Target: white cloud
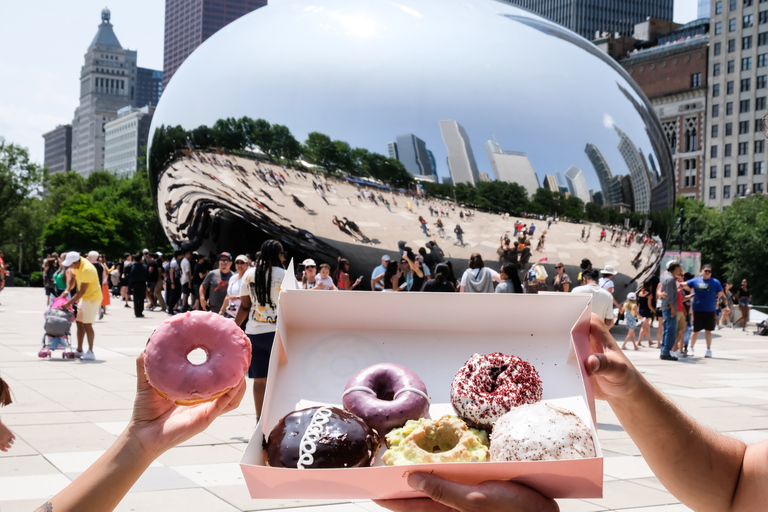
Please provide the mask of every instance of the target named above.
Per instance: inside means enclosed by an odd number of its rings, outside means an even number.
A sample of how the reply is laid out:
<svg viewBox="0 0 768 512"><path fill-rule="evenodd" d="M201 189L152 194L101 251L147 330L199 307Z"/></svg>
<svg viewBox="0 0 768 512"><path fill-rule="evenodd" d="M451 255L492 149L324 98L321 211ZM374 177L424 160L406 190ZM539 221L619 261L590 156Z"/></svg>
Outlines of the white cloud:
<svg viewBox="0 0 768 512"><path fill-rule="evenodd" d="M395 3L394 2L394 6L411 15L418 18L423 18L423 16L419 12L412 8Z"/></svg>
<svg viewBox="0 0 768 512"><path fill-rule="evenodd" d="M606 128L612 128L614 124L614 120L613 120L612 116L606 113L603 118L603 123Z"/></svg>

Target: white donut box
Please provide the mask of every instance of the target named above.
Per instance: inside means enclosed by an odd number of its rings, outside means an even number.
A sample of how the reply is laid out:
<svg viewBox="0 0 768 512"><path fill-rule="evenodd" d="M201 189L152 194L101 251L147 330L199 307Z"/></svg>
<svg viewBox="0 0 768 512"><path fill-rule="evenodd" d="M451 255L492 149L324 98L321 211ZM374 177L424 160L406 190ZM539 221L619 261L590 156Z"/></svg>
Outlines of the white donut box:
<svg viewBox="0 0 768 512"><path fill-rule="evenodd" d="M386 499L422 496L407 485L405 476L412 471L432 472L447 479L472 485L489 480L515 480L553 498L602 498L603 458L597 435L594 394L583 363L590 353L588 334L592 295L576 294L542 294L538 295L433 293L333 292L299 290L290 264L279 298L277 332L271 355L263 414L240 463L251 497L258 499ZM557 402L576 412L591 428L597 454L595 458L551 461L452 463L386 466L381 462L382 447L373 467L338 469L294 469L269 467L265 463L263 441L283 416L310 403L339 404L348 379L361 369L377 363L392 362L410 368L423 380L432 399L431 415L435 418L450 411L449 387L457 370L475 353L485 354L493 352L517 355L535 366L542 380L543 399Z"/></svg>

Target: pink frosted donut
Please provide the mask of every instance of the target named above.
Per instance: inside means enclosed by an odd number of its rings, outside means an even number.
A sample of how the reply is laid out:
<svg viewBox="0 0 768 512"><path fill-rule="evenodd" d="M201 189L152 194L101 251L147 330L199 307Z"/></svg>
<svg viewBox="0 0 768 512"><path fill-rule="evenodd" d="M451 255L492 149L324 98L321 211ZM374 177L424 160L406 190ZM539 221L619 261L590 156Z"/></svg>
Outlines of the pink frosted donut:
<svg viewBox="0 0 768 512"><path fill-rule="evenodd" d="M516 356L496 352L485 355L474 354L455 375L450 392L451 402L458 415L464 419L469 426L490 430L497 419L517 406L535 403L542 399L542 386L540 378L534 366Z"/></svg>
<svg viewBox="0 0 768 512"><path fill-rule="evenodd" d="M360 417L383 438L391 429L401 427L410 419L417 420L428 416L429 408L429 399L425 385L415 373L407 368L393 363L382 363L373 365L358 372L347 383L343 397L343 405L345 409Z"/></svg>
<svg viewBox="0 0 768 512"><path fill-rule="evenodd" d="M194 311L171 317L158 327L149 338L145 351L145 372L148 382L161 396L180 405L191 405L216 399L238 385L248 369L251 357L251 343L239 327L232 321L222 316L208 312ZM202 364L194 364L187 359L188 354L198 348L206 352L207 358Z"/></svg>

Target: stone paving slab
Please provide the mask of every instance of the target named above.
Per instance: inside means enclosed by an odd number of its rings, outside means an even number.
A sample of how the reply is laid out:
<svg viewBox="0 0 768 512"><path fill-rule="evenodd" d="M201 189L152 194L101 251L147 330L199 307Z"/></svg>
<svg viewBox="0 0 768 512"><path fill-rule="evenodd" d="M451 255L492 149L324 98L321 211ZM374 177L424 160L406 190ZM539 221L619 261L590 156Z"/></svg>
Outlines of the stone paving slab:
<svg viewBox="0 0 768 512"><path fill-rule="evenodd" d="M0 454L0 512L30 511L75 478L113 442L130 417L135 381L135 356L140 352L150 331L167 317L163 312L145 312L147 319L134 319L132 310L113 303L104 319L96 322L96 361L42 360L36 356L42 334L42 290L9 288L0 293L0 371L14 390L15 402L1 411L4 420L18 436L12 451ZM208 511L295 510L306 512L368 512L384 510L370 501L322 500L254 500L249 496L237 464L255 425L252 395L248 392L240 407L219 419L205 432L160 457L120 504L119 511L155 511L161 503L164 510L189 512ZM768 440L768 339L728 329L717 332L713 344L714 357L689 359L676 363L660 361L656 350L646 348L626 353L638 368L688 414L712 428L750 443ZM656 512L677 512L686 510L656 479L606 403L597 402L598 434L605 453L604 499L559 501L563 512L585 512L609 510ZM619 325L612 330L616 339L623 340L626 329Z"/></svg>

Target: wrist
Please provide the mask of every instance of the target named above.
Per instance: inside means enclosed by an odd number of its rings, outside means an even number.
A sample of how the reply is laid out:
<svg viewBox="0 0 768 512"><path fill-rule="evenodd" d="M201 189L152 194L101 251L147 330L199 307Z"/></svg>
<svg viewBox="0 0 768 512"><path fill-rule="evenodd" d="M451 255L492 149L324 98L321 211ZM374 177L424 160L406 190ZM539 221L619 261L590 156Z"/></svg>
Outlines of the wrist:
<svg viewBox="0 0 768 512"><path fill-rule="evenodd" d="M142 441L142 437L141 427L130 424L121 434L112 447L117 450L116 458L118 455L126 463L141 468L142 473L159 455L168 450Z"/></svg>

